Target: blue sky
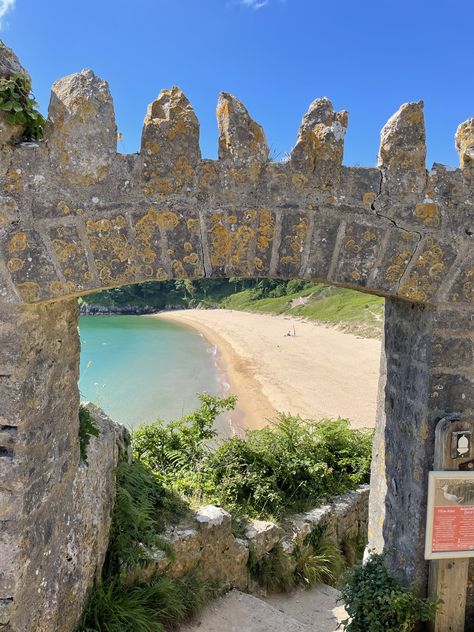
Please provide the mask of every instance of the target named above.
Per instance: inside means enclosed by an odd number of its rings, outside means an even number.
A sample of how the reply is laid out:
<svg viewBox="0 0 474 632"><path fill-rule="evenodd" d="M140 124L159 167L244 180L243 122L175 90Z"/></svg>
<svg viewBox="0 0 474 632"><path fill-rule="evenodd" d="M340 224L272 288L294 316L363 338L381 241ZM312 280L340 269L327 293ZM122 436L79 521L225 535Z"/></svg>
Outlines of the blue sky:
<svg viewBox="0 0 474 632"><path fill-rule="evenodd" d="M59 77L90 67L109 82L113 94L119 129L125 136L120 151L138 151L145 108L165 86L179 85L193 104L201 124L201 146L205 157L215 158L217 151L216 104L219 91L229 91L243 101L254 118L264 126L273 156L279 159L293 147L302 115L315 97L328 95L336 108L349 110L349 129L346 139L345 164L375 165L381 127L402 102L424 99L428 141L428 167L435 161L457 166L453 137L457 125L474 114L474 69L472 47L474 4L471 0L342 0L336 1L305 0L0 0L1 38L13 48L32 75L34 90L42 111L47 112L51 84Z"/></svg>

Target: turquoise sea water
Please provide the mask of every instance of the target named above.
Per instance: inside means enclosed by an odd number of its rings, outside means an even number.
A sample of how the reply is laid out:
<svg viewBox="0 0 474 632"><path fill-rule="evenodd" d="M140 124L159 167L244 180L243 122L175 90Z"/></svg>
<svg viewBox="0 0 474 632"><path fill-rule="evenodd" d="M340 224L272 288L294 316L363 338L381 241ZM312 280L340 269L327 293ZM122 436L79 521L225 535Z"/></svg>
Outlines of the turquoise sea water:
<svg viewBox="0 0 474 632"><path fill-rule="evenodd" d="M114 420L131 427L143 422L150 422L160 417L166 420L177 418L195 409L199 404L197 394L203 391L216 395L224 394L224 383L220 378L216 362L216 350L198 332L160 319L142 316L81 316L80 321L81 353L81 368L79 386L82 400L91 401L105 410ZM225 434L226 420L221 418L219 432Z"/></svg>

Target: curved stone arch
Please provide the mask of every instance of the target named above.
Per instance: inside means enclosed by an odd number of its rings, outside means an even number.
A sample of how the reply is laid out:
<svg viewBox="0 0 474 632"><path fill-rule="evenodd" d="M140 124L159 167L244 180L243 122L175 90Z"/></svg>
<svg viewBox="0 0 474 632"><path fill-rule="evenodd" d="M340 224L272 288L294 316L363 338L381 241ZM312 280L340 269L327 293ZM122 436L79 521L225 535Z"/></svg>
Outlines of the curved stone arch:
<svg viewBox="0 0 474 632"><path fill-rule="evenodd" d="M84 595L70 570L43 558L53 530L56 561L76 536L76 524L61 507L73 490L79 450L77 437L78 375L77 296L102 289L150 280L234 276L308 279L386 296L384 350L372 479L370 540L375 549L389 548L392 563L406 581L427 589L423 546L427 473L432 467L435 425L440 418L454 411L474 420L474 248L474 118L462 124L455 135L462 168L453 170L438 164L426 172L423 103L404 104L382 130L378 164L374 169L342 166L347 112L335 112L328 98L315 100L305 115L288 162L270 163L265 133L236 98L224 92L218 102L219 160L201 160L198 121L187 99L178 88L163 91L147 110L139 155L116 154L116 129L112 99L107 84L88 70L57 81L53 86L45 141L0 149L0 249L1 439L5 456L0 458L6 492L3 547L5 566L0 584L0 603L13 630L29 629L31 612L38 612L38 630L67 631L75 614L64 600L74 592L79 606ZM41 588L42 577L63 579ZM57 511L58 529L51 527L51 511ZM26 543L23 532L38 534ZM30 612L18 606L30 603Z"/></svg>

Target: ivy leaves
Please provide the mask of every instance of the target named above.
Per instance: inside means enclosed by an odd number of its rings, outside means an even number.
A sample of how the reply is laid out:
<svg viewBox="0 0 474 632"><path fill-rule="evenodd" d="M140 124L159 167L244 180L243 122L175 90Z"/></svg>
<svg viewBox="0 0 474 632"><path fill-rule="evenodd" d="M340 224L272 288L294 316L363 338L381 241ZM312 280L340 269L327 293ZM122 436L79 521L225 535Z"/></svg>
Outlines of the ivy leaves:
<svg viewBox="0 0 474 632"><path fill-rule="evenodd" d="M35 100L31 95L31 86L27 78L22 74L18 72L12 74L9 78L0 78L0 111L5 112L7 124L23 126L24 128L22 140L27 141L38 140L43 138L45 119L37 110L37 104Z"/></svg>

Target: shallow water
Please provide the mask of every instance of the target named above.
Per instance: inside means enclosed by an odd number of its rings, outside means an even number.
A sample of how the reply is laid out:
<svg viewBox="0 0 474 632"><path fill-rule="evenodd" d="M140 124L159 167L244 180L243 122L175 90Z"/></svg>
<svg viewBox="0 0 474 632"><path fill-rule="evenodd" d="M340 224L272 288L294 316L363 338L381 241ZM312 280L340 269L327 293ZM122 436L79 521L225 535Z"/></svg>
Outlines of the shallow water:
<svg viewBox="0 0 474 632"><path fill-rule="evenodd" d="M192 330L164 320L142 316L81 316L80 321L81 353L81 369L79 385L82 400L91 401L101 407L115 420L131 428L142 422L149 423L159 417L167 420L174 419L194 410L199 404L197 394L204 391L216 395L224 395L225 387L216 364L216 349L209 345L202 335ZM218 422L219 434L229 434L227 418L221 418Z"/></svg>

